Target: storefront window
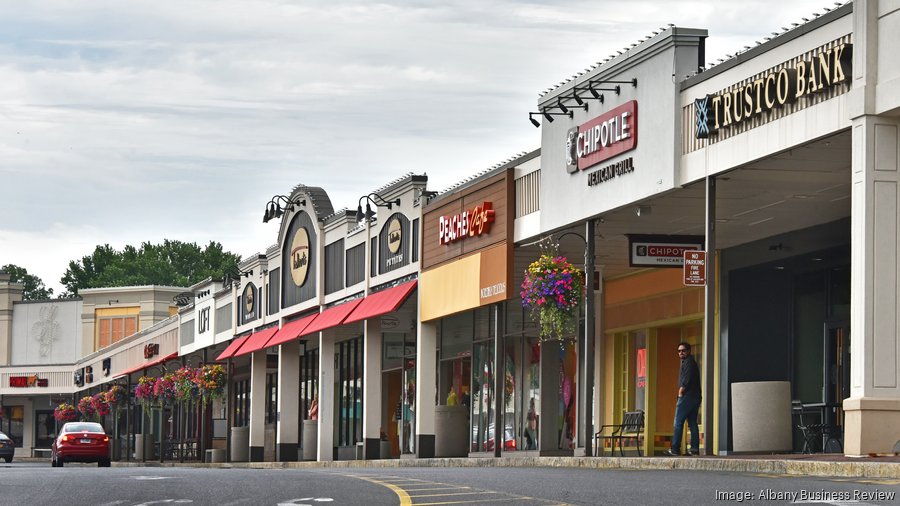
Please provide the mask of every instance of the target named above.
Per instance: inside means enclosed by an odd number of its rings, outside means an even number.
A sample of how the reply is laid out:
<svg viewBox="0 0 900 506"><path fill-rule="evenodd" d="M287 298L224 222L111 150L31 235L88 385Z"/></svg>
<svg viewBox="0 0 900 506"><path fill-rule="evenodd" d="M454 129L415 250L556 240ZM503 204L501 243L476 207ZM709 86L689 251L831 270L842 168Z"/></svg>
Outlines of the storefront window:
<svg viewBox="0 0 900 506"><path fill-rule="evenodd" d="M494 388L493 359L494 344L492 340L475 343L473 350L473 386L471 399L472 403L472 430L471 451L476 452L493 451Z"/></svg>
<svg viewBox="0 0 900 506"><path fill-rule="evenodd" d="M339 408L337 414L337 421L335 425L337 446L352 446L362 439L362 386L363 376L362 353L362 336L336 344L336 360L338 365L335 377L336 382L335 389L338 400L336 404Z"/></svg>
<svg viewBox="0 0 900 506"><path fill-rule="evenodd" d="M56 433L56 425L52 410L44 411L40 410L35 412L35 448L50 448Z"/></svg>
<svg viewBox="0 0 900 506"><path fill-rule="evenodd" d="M0 430L6 434L14 441L17 448L23 446L24 420L24 410L22 406L7 406L2 408L3 412L0 418Z"/></svg>

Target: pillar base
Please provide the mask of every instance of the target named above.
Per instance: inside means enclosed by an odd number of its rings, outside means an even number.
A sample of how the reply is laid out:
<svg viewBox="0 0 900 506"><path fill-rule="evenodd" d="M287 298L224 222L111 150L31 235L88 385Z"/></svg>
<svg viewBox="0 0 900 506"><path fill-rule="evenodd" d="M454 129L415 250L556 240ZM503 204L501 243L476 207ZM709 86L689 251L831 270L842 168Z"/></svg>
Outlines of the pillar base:
<svg viewBox="0 0 900 506"><path fill-rule="evenodd" d="M418 458L435 458L435 435L419 434L417 437L417 447L416 445L417 452L416 454Z"/></svg>
<svg viewBox="0 0 900 506"><path fill-rule="evenodd" d="M871 454L880 454L891 453L894 446L900 439L900 398L851 397L843 401L843 407L845 416L844 439L844 451L846 455L864 456Z"/></svg>
<svg viewBox="0 0 900 506"><path fill-rule="evenodd" d="M250 446L249 451L249 462L263 462L265 458L265 451L264 447Z"/></svg>
<svg viewBox="0 0 900 506"><path fill-rule="evenodd" d="M276 453L277 455L276 460L280 462L289 462L298 460L299 453L298 452L299 445L296 443L279 443L276 447Z"/></svg>
<svg viewBox="0 0 900 506"><path fill-rule="evenodd" d="M364 443L364 447L363 456L364 460L376 460L380 458L380 445L381 441L380 438L365 438Z"/></svg>

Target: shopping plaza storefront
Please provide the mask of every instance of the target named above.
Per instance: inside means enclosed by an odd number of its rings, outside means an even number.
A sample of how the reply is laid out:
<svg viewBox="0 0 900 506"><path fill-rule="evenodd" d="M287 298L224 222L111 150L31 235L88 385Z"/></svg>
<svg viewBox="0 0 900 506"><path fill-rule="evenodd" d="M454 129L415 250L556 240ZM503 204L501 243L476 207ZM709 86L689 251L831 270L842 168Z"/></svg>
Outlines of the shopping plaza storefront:
<svg viewBox="0 0 900 506"><path fill-rule="evenodd" d="M166 440L201 441L200 450L224 450L230 460L359 459L448 456L609 454L608 440L592 438L602 425L620 423L624 412L644 412L642 454L660 453L671 444L680 341L691 344L703 376L702 449L713 454L764 450L744 446L748 412L771 410L780 421L770 451L798 451L802 443L789 413L794 399L817 421L835 428L846 454L889 453L900 438L900 298L900 186L900 69L894 60L900 11L887 1L858 0L827 12L716 65L706 65L704 30L669 26L542 95L531 119L541 127L541 146L438 195L426 191L425 176L405 176L359 199L359 211L335 211L324 189L299 186L265 207L277 244L244 260L228 280L207 280L187 289L164 288L130 299L142 287L88 291L83 301L18 302L16 285L0 280L0 425L15 438L23 454L44 448L56 427L48 422L53 406L120 383L131 389L140 378L217 361L227 368L227 395L205 406L145 410L135 404L117 424L126 458L172 458L155 453ZM547 248L588 269L588 292L576 330L559 343L540 342L535 322L518 297L524 269ZM685 283L685 250L706 250L705 283ZM779 396L756 400L745 395L747 386L777 389ZM39 322L62 329L48 341L32 334Z"/></svg>

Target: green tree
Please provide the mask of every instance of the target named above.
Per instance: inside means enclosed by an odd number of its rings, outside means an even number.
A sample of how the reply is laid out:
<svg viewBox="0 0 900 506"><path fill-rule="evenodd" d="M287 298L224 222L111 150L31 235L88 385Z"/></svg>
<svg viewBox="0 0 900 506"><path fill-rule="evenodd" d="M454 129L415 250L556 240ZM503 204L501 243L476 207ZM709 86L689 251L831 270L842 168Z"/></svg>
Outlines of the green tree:
<svg viewBox="0 0 900 506"><path fill-rule="evenodd" d="M0 267L0 271L5 272L10 275L10 281L15 282L20 282L24 284L23 300L39 300L50 299L53 294L53 288L46 288L42 279L34 275L29 274L25 268L12 264L8 264Z"/></svg>
<svg viewBox="0 0 900 506"><path fill-rule="evenodd" d="M226 272L236 272L240 256L224 250L219 242L211 242L203 249L195 243L165 240L160 244L142 243L139 248L128 244L120 252L107 245L98 245L92 254L69 262L69 266L60 281L66 288L65 296L76 296L80 289L89 288L148 285L189 286L207 278L222 278Z"/></svg>

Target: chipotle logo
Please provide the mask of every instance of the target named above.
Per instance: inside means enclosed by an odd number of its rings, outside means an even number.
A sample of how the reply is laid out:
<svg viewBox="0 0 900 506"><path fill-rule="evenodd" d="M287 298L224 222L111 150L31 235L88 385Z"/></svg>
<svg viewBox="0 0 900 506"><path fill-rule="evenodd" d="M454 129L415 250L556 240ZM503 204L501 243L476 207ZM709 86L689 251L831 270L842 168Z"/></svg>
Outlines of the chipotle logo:
<svg viewBox="0 0 900 506"><path fill-rule="evenodd" d="M573 173L582 170L629 151L637 148L637 101L632 100L607 112L578 127L570 129L567 134L566 143L566 163L568 172Z"/></svg>
<svg viewBox="0 0 900 506"><path fill-rule="evenodd" d="M482 235L490 232L490 226L494 221L495 212L492 208L492 202L483 202L482 204L471 209L454 215L445 216L441 216L439 220L439 243L443 245L447 244L471 237Z"/></svg>

